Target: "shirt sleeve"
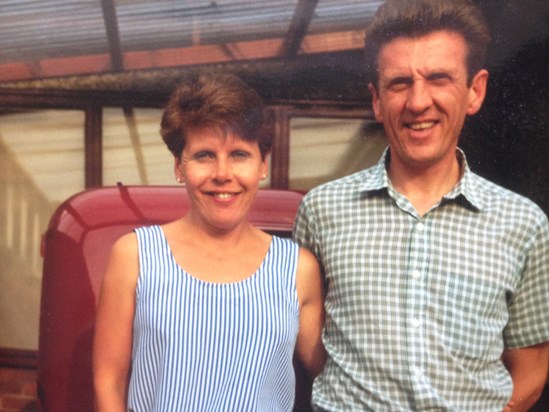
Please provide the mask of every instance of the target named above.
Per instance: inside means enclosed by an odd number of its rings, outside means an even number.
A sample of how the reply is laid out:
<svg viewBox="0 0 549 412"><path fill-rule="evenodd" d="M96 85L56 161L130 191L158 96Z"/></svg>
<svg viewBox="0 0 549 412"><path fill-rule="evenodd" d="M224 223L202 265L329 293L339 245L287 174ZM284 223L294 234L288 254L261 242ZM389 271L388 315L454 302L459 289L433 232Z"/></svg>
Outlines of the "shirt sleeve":
<svg viewBox="0 0 549 412"><path fill-rule="evenodd" d="M530 346L549 341L549 223L546 216L540 211L537 222L527 243L525 264L520 283L516 291L509 301L509 321L504 333L506 348L512 349Z"/></svg>
<svg viewBox="0 0 549 412"><path fill-rule="evenodd" d="M298 210L293 230L293 240L301 246L309 250L319 257L315 240L316 235L315 220L310 205L310 199L306 196L303 200Z"/></svg>

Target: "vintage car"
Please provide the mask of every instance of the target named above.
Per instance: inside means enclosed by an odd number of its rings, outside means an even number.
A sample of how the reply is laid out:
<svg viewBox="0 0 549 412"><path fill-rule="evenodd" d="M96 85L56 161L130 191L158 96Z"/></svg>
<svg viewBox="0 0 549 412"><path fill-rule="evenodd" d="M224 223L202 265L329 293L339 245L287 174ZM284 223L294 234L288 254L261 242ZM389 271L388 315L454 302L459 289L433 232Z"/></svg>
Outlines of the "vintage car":
<svg viewBox="0 0 549 412"><path fill-rule="evenodd" d="M44 262L40 324L38 379L38 390L41 410L45 412L74 411L94 411L92 379L92 347L98 295L110 248L116 239L138 226L162 223L181 217L189 209L189 202L185 190L177 186L129 186L119 185L88 190L71 197L56 209L45 234L43 244ZM290 236L296 212L302 195L296 192L264 189L260 191L248 217L252 223L268 232L282 236ZM296 399L296 409L307 409L307 390L299 389ZM298 382L303 383L305 378L298 368Z"/></svg>

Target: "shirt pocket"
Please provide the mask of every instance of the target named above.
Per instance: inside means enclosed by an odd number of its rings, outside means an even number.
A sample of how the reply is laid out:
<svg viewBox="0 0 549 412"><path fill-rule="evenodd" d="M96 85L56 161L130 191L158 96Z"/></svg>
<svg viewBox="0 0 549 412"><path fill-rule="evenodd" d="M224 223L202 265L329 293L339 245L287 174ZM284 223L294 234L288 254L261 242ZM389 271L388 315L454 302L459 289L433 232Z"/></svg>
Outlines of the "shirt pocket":
<svg viewBox="0 0 549 412"><path fill-rule="evenodd" d="M469 359L476 359L495 360L499 359L503 345L502 332L508 320L508 313L506 299L506 290L504 286L496 281L472 275L466 275L454 272L446 273L444 292L440 295L444 301L438 303L442 309L440 323L442 331L442 340L449 351L453 356Z"/></svg>

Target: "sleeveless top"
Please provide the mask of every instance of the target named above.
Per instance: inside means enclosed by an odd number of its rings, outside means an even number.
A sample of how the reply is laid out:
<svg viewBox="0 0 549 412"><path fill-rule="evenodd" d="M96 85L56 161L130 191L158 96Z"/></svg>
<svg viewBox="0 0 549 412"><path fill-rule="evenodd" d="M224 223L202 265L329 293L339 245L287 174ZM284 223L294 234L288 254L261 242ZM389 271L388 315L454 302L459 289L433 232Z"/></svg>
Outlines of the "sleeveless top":
<svg viewBox="0 0 549 412"><path fill-rule="evenodd" d="M252 276L241 281L225 284L208 282L192 277L176 263L160 226L136 228L139 252L139 275L136 290L136 304L133 335L132 369L128 397L128 409L135 412L157 411L292 411L295 392L295 376L292 362L298 329L299 308L295 283L295 277L299 247L293 241L273 236L266 256L258 269Z"/></svg>

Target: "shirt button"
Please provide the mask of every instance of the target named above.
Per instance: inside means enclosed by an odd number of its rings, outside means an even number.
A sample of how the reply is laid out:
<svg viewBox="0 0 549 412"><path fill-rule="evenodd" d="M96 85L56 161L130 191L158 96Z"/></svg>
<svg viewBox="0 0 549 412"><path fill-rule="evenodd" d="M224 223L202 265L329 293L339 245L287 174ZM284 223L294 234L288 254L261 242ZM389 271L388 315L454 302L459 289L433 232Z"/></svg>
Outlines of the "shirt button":
<svg viewBox="0 0 549 412"><path fill-rule="evenodd" d="M421 325L421 321L419 319L415 318L416 319L412 319L411 323L414 328L416 328L420 326Z"/></svg>
<svg viewBox="0 0 549 412"><path fill-rule="evenodd" d="M413 372L416 378L421 378L423 375L423 371L422 369L418 367L414 367Z"/></svg>
<svg viewBox="0 0 549 412"><path fill-rule="evenodd" d="M411 274L414 279L419 279L421 277L421 273L418 269L414 269L416 270L413 270Z"/></svg>
<svg viewBox="0 0 549 412"><path fill-rule="evenodd" d="M424 224L420 222L418 224L417 222L416 228L418 232L423 232L424 228Z"/></svg>

